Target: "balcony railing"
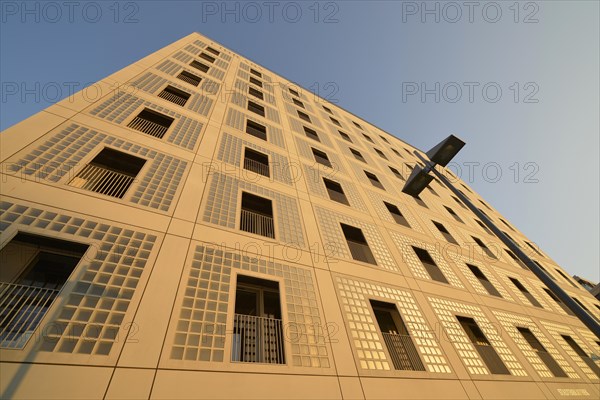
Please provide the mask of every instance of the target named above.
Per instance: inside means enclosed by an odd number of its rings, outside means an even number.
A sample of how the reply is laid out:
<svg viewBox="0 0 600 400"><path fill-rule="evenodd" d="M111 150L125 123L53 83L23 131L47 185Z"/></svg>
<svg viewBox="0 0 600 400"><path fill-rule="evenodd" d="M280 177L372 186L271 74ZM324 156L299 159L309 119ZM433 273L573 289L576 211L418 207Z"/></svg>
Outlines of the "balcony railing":
<svg viewBox="0 0 600 400"><path fill-rule="evenodd" d="M260 317L240 314L235 314L232 344L232 361L256 363L285 364L284 347L284 335L283 331L282 320L273 318Z"/></svg>
<svg viewBox="0 0 600 400"><path fill-rule="evenodd" d="M77 176L72 179L69 185L76 187L119 198L123 197L135 178L134 177L91 164L87 164Z"/></svg>
<svg viewBox="0 0 600 400"><path fill-rule="evenodd" d="M176 104L180 106L184 106L187 102L188 98L183 97L166 90L164 90L158 94L158 98L159 97Z"/></svg>
<svg viewBox="0 0 600 400"><path fill-rule="evenodd" d="M269 165L249 158L245 158L244 161L244 169L252 171L257 173L258 174L269 177L270 176Z"/></svg>
<svg viewBox="0 0 600 400"><path fill-rule="evenodd" d="M140 131L157 138L162 138L169 128L157 123L138 116L133 119L127 126L133 129Z"/></svg>
<svg viewBox="0 0 600 400"><path fill-rule="evenodd" d="M385 343L393 363L395 369L400 370L409 370L424 371L425 369L412 340L409 335L404 335L388 333L382 333Z"/></svg>
<svg viewBox="0 0 600 400"><path fill-rule="evenodd" d="M58 294L60 290L0 282L0 347L14 349L23 348L29 338L35 330L43 317Z"/></svg>
<svg viewBox="0 0 600 400"><path fill-rule="evenodd" d="M272 217L244 209L241 209L240 229L244 231L260 235L267 237L274 238L274 223Z"/></svg>

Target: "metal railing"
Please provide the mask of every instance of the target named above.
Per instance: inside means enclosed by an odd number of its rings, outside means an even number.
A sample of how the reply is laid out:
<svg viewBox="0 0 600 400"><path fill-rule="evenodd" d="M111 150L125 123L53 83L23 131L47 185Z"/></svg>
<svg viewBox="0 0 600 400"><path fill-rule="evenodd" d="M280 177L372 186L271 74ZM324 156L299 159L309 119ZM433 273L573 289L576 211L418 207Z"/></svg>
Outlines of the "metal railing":
<svg viewBox="0 0 600 400"><path fill-rule="evenodd" d="M8 283L0 282L0 347L16 349L24 347L27 341L39 324L41 320L58 294L59 290Z"/></svg>
<svg viewBox="0 0 600 400"><path fill-rule="evenodd" d="M267 237L274 238L274 224L273 217L268 216L244 209L242 209L241 212L240 225L240 229L247 232L253 233Z"/></svg>
<svg viewBox="0 0 600 400"><path fill-rule="evenodd" d="M158 94L158 98L159 97L176 104L180 106L184 106L189 98L186 98L170 92L166 90L164 90Z"/></svg>
<svg viewBox="0 0 600 400"><path fill-rule="evenodd" d="M269 177L270 175L269 165L246 157L245 159L244 157L244 169L246 169L257 173L261 175Z"/></svg>
<svg viewBox="0 0 600 400"><path fill-rule="evenodd" d="M284 345L284 336L282 320L273 318L261 317L239 314L235 314L232 344L232 361L258 363L285 364Z"/></svg>
<svg viewBox="0 0 600 400"><path fill-rule="evenodd" d="M388 333L382 333L387 349L395 369L400 370L407 370L424 371L425 369L421 359L420 358L417 350L409 335L404 335Z"/></svg>
<svg viewBox="0 0 600 400"><path fill-rule="evenodd" d="M157 123L138 116L133 119L127 126L133 129L140 131L157 138L162 138L168 129L169 128Z"/></svg>
<svg viewBox="0 0 600 400"><path fill-rule="evenodd" d="M75 176L68 185L119 198L123 197L135 178L131 176L107 169L108 168L97 166L92 164L88 164Z"/></svg>
<svg viewBox="0 0 600 400"><path fill-rule="evenodd" d="M194 86L198 86L198 85L201 81L202 80L192 78L192 77L186 75L186 74L181 73L176 77L179 79Z"/></svg>

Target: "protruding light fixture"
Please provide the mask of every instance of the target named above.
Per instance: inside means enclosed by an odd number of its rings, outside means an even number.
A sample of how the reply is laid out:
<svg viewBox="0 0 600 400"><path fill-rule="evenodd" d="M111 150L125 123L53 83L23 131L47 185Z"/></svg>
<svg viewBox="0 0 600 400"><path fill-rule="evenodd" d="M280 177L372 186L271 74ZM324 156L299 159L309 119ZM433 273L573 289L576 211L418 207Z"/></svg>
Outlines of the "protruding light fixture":
<svg viewBox="0 0 600 400"><path fill-rule="evenodd" d="M428 185L433 179L433 176L429 175L429 171L417 165L413 170L406 183L402 191L403 192L412 196L417 197Z"/></svg>

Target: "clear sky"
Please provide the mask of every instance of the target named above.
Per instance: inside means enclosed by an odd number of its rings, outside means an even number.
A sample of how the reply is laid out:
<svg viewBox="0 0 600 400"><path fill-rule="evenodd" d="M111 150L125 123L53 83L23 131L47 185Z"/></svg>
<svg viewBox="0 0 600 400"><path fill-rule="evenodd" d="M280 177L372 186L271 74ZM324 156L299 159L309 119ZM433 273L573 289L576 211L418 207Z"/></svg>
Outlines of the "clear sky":
<svg viewBox="0 0 600 400"><path fill-rule="evenodd" d="M468 143L456 159L464 180L569 272L599 281L599 90L599 1L477 1L471 2L353 1L307 2L281 1L234 2L168 1L24 2L0 1L0 36L1 126L3 130L68 95L70 87L83 87L192 32L200 32L277 73L315 92L425 151L452 132Z"/></svg>

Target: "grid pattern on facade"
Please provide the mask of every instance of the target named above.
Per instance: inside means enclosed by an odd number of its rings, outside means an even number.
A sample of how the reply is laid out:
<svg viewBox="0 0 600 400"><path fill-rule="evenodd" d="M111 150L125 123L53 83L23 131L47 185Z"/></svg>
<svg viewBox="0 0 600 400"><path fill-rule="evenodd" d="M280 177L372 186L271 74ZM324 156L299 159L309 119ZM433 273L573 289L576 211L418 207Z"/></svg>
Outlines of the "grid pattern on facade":
<svg viewBox="0 0 600 400"><path fill-rule="evenodd" d="M429 301L437 315L447 335L447 337L456 349L469 373L475 375L486 375L491 374L469 338L457 320L456 315L467 316L474 319L513 376L527 376L526 372L501 338L499 333L485 315L479 307L450 300L427 296Z"/></svg>
<svg viewBox="0 0 600 400"><path fill-rule="evenodd" d="M288 322L286 326L290 329L292 362L294 366L329 368L330 364L323 328L324 322L321 318L312 274L309 270L241 254L237 251L232 251L207 245L197 245L194 254L187 277L186 286L182 295L180 313L175 329L175 337L171 352L171 358L180 360L223 361L229 295L232 282L232 271L236 269L264 274L283 279Z"/></svg>
<svg viewBox="0 0 600 400"><path fill-rule="evenodd" d="M404 262L408 265L412 273L419 278L424 279L431 280L431 277L414 251L412 246L414 246L427 250L450 284L457 287L463 288L463 285L452 269L440 253L438 247L432 244L408 237L393 231L388 231L403 257Z"/></svg>
<svg viewBox="0 0 600 400"><path fill-rule="evenodd" d="M248 97L245 95L238 92L233 92L235 93L231 93L231 103L235 104L245 110L248 102ZM278 111L272 107L264 106L265 110L265 118L275 123L280 124L280 119Z"/></svg>
<svg viewBox="0 0 600 400"><path fill-rule="evenodd" d="M202 123L146 101L129 94L115 94L90 111L90 114L121 125L127 119L137 110L142 106L167 115L176 119L176 124L167 137L166 141L189 150L193 150L196 146L198 140L203 127Z"/></svg>
<svg viewBox="0 0 600 400"><path fill-rule="evenodd" d="M244 146L269 155L269 163L270 169L273 173L273 179L280 182L290 185L293 183L290 173L289 163L288 158L284 156L250 142L224 132L221 141L217 157L220 160L232 165L239 167L242 165L242 149Z"/></svg>
<svg viewBox="0 0 600 400"><path fill-rule="evenodd" d="M370 200L378 215L382 220L395 223L395 221L386 207L384 201L397 206L406 220L407 220L411 228L417 232L424 233L423 229L420 224L409 209L402 203L388 197L383 196L380 194L369 190L365 190L367 193Z"/></svg>
<svg viewBox="0 0 600 400"><path fill-rule="evenodd" d="M355 185L351 182L343 179L339 179L335 174L328 174L321 170L310 167L309 165L303 164L303 167L307 183L310 193L329 200L329 196L323 182L323 177L333 179L342 185L345 194L352 208L356 209L363 212L367 212L367 209Z"/></svg>
<svg viewBox="0 0 600 400"><path fill-rule="evenodd" d="M236 79L235 85L235 89L243 93L248 93L249 84L246 82L239 79ZM271 94L266 92L262 92L264 101L270 104L275 105L276 105L276 101L275 97Z"/></svg>
<svg viewBox="0 0 600 400"><path fill-rule="evenodd" d="M590 380L597 381L599 378L564 339L561 335L566 335L571 337L587 354L591 353L590 349L573 330L572 328L565 325L547 321L541 321L543 325L553 337L557 343L561 346L564 352L568 355Z"/></svg>
<svg viewBox="0 0 600 400"><path fill-rule="evenodd" d="M288 114L288 118L290 122L294 121L299 122L296 118L299 118L297 111L297 109L289 103L285 103L285 107ZM299 112L300 111L308 115L311 121L312 122L306 122L307 124L311 124L317 127L318 128L323 128L323 126L320 121L320 120L317 116L307 113L306 113L307 109L299 109ZM289 98L289 93L287 98Z"/></svg>
<svg viewBox="0 0 600 400"><path fill-rule="evenodd" d="M564 315L570 315L564 310L562 306L557 303L543 288L546 287L545 284L538 279L528 279L527 281L529 284L537 289L537 294L540 294L535 298L541 297L543 301L541 303L548 305L548 309L553 310L559 314ZM520 279L521 282L524 279Z"/></svg>
<svg viewBox="0 0 600 400"><path fill-rule="evenodd" d="M488 295L488 292L477 278L467 266L468 263L479 268L494 287L501 295L506 300L515 301L506 289L500 283L485 264L468 257L452 252L446 252L449 258L453 260L461 272L467 279L471 285L479 294Z"/></svg>
<svg viewBox="0 0 600 400"><path fill-rule="evenodd" d="M546 378L553 378L554 376L545 364L518 330L517 327L523 327L527 328L534 334L536 338L545 348L552 357L570 378L575 379L579 379L580 377L555 348L530 318L510 313L498 311L493 311L494 315L500 322L504 328L540 376Z"/></svg>
<svg viewBox="0 0 600 400"><path fill-rule="evenodd" d="M154 95L158 93L167 83L172 86L184 91L189 91L189 89L183 86L148 72L141 77L131 82L132 86ZM194 92L185 107L203 116L208 116L214 102L214 100L205 96L195 93Z"/></svg>
<svg viewBox="0 0 600 400"><path fill-rule="evenodd" d="M243 132L245 129L245 124L247 115L237 110L230 108L228 111L226 119L226 125L234 128L239 130ZM267 125L267 140L272 143L281 148L285 148L285 144L282 130L278 128L271 125Z"/></svg>
<svg viewBox="0 0 600 400"><path fill-rule="evenodd" d="M323 238L325 248L329 250L328 254L333 257L353 259L340 226L340 222L361 229L376 260L378 266L391 271L400 271L387 247L381 235L378 231L375 225L369 224L349 216L319 207L315 207L317 218Z"/></svg>
<svg viewBox="0 0 600 400"><path fill-rule="evenodd" d="M167 59L160 63L156 68L158 70L167 74L171 76L175 76L181 72L182 70L197 76L198 72L188 68L183 68L178 64L172 61ZM218 93L220 87L219 83L209 78L203 76L200 84L198 87L202 93L206 94L211 95Z"/></svg>
<svg viewBox="0 0 600 400"><path fill-rule="evenodd" d="M381 299L392 300L398 308L416 347L429 372L450 373L450 368L443 354L433 331L428 325L412 295L407 291L372 282L358 281L354 279L338 276L336 280L337 291L342 304L358 360L362 369L373 370L392 370L393 366L383 350L383 338L379 337L374 319L369 309L368 304L370 299Z"/></svg>
<svg viewBox="0 0 600 400"><path fill-rule="evenodd" d="M61 234L79 241L87 241L97 249L93 259L89 256L83 258L78 267L71 290L63 295L64 299L60 308L51 314L51 329L44 329L45 339L40 341L38 345L40 351L94 355L108 355L115 344L123 342L122 325L157 237L150 234L100 222L94 220L20 204L0 202L0 234L13 225L16 229L29 228L43 229L50 234Z"/></svg>
<svg viewBox="0 0 600 400"><path fill-rule="evenodd" d="M303 124L298 120L294 118L289 118L291 129L296 133L304 137L306 136ZM322 131L317 131L318 136L321 144L328 147L333 148L332 144L327 134Z"/></svg>
<svg viewBox="0 0 600 400"><path fill-rule="evenodd" d="M311 149L312 146L305 140L295 136L295 139L298 151L301 156L309 160L314 162L314 156ZM346 173L344 168L340 161L340 159L337 154L333 153L327 153L328 156L332 165L333 173L337 172Z"/></svg>
<svg viewBox="0 0 600 400"><path fill-rule="evenodd" d="M376 169L374 164L364 165L358 165L361 164L358 160L356 162L352 161L350 163L353 170L355 174L359 181L372 188L372 183L369 179L365 173L365 171L375 174L385 189L384 190L391 195L397 195L397 193L394 189L394 185L390 184L387 179L387 177L385 177ZM376 173L373 171L377 171Z"/></svg>
<svg viewBox="0 0 600 400"><path fill-rule="evenodd" d="M136 178L138 182L133 186L134 192L129 198L130 202L164 211L168 211L174 198L187 166L188 162L111 136L72 123L58 128L58 132L40 144L36 144L26 155L16 155L9 165L12 170L42 180L55 183L65 176L72 178L74 168L83 167L81 160L87 155L94 152L100 145L106 145L132 153L149 159L148 164L143 175Z"/></svg>
<svg viewBox="0 0 600 400"><path fill-rule="evenodd" d="M194 58L190 55L182 51L177 51L173 56L173 58L183 63L187 63L193 59Z"/></svg>
<svg viewBox="0 0 600 400"><path fill-rule="evenodd" d="M554 308L549 305L540 295L537 290L534 290L534 288L531 284L531 282L520 275L503 270L499 268L494 269L501 277L506 285L511 289L513 294L525 305L531 305L531 303L519 289L518 290L509 278L513 278L517 279L546 310L553 310Z"/></svg>
<svg viewBox="0 0 600 400"><path fill-rule="evenodd" d="M234 177L219 173L214 173L211 180L203 220L207 222L234 229L238 210L238 199L240 190L247 190L255 194L268 197L273 200L275 208L275 219L278 229L276 239L286 243L304 247L305 243L302 230L302 225L299 212L298 204L296 199L268 189L258 185L240 180Z"/></svg>
<svg viewBox="0 0 600 400"><path fill-rule="evenodd" d="M426 213L421 213L422 218L421 219L431 234L441 243L447 246L448 242L446 237L436 227L431 220L432 216ZM455 240L459 243L456 247L467 248L461 235L459 235L458 230L453 228L455 227L448 223L443 223L444 226Z"/></svg>

